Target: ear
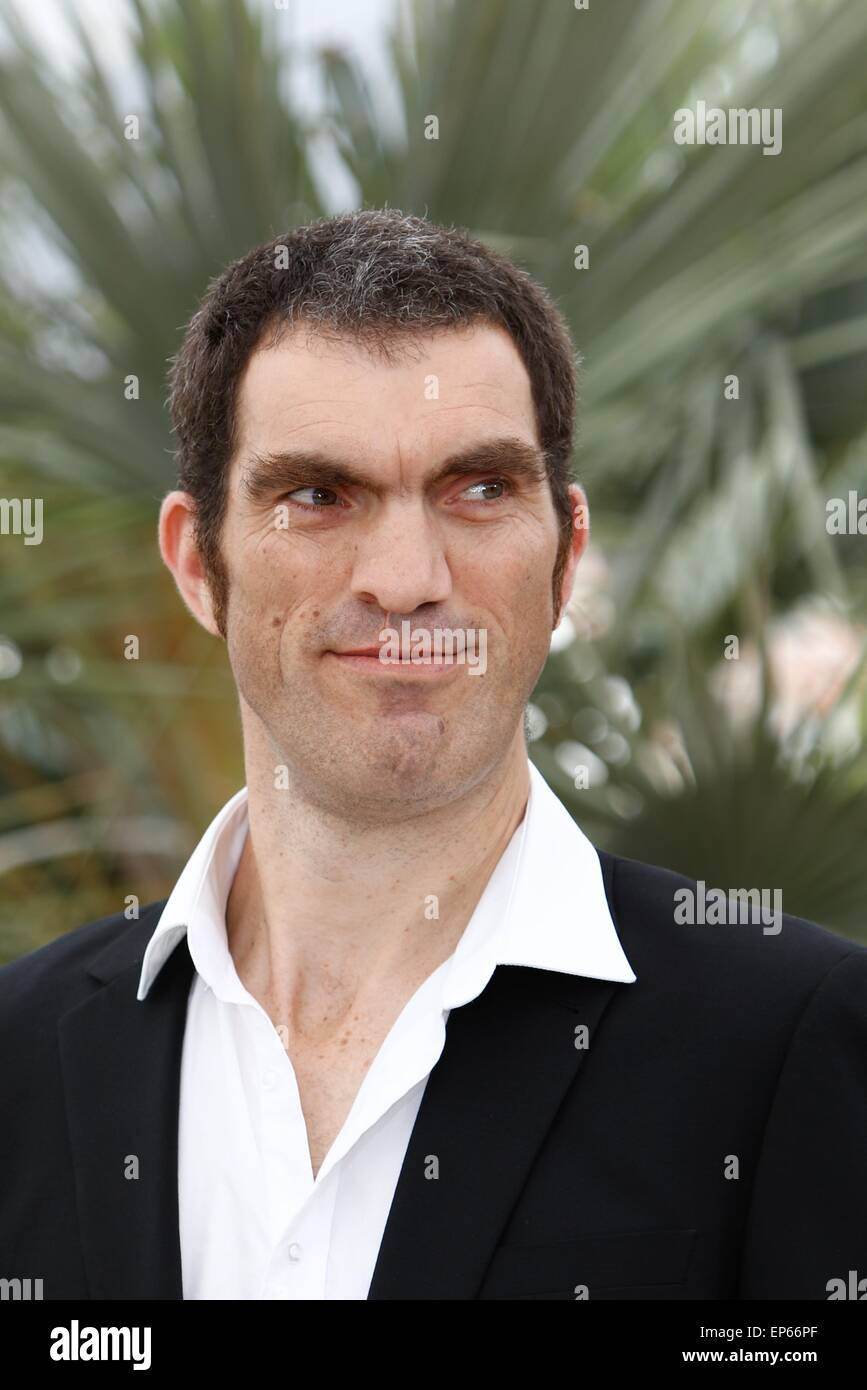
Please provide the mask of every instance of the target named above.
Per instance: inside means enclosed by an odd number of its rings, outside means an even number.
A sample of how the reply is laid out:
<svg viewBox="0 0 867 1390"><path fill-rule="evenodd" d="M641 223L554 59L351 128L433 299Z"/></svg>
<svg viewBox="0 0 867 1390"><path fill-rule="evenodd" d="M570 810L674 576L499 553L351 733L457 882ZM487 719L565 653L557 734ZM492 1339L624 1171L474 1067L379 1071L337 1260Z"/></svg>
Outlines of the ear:
<svg viewBox="0 0 867 1390"><path fill-rule="evenodd" d="M560 597L556 626L559 626L573 590L576 569L589 539L589 511L586 495L579 484L570 484L568 490L571 502L572 518L571 543L561 582Z"/></svg>
<svg viewBox="0 0 867 1390"><path fill-rule="evenodd" d="M214 636L221 636L215 620L212 595L194 536L195 508L191 495L181 491L172 491L163 500L160 511L158 533L160 550L163 560L173 577L186 606L199 623Z"/></svg>

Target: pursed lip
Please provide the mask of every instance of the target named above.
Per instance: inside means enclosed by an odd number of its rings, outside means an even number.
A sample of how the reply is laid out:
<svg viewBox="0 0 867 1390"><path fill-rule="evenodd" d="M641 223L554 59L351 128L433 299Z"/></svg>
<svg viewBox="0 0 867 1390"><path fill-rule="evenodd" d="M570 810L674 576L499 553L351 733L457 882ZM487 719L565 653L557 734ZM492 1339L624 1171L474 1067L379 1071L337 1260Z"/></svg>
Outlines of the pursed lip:
<svg viewBox="0 0 867 1390"><path fill-rule="evenodd" d="M396 676L414 676L424 678L441 678L456 671L460 663L450 659L421 662L414 662L408 659L381 659L379 647L370 648L342 651L332 650L326 653L339 659L343 666L360 672L379 673Z"/></svg>

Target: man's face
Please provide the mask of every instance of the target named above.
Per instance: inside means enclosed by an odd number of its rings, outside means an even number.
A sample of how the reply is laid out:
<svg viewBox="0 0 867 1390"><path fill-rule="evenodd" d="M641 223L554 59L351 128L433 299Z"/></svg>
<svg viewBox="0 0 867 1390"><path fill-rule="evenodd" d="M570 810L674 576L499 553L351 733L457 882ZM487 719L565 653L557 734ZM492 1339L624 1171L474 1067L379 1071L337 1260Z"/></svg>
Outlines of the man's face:
<svg viewBox="0 0 867 1390"><path fill-rule="evenodd" d="M252 735L269 765L287 764L291 778L322 808L377 821L439 806L472 789L522 738L522 713L545 661L555 620L551 581L557 553L558 524L540 452L528 375L509 336L492 326L426 335L389 365L350 340L330 341L298 329L278 346L252 355L238 397L238 447L230 469L222 551L230 585L225 633L248 741ZM477 655L485 642L485 673L473 674L468 662L393 665L345 655L351 649L378 648L385 627L399 631L406 620L414 633L445 628L474 632ZM489 452L464 471L447 471L446 465L484 447Z"/></svg>

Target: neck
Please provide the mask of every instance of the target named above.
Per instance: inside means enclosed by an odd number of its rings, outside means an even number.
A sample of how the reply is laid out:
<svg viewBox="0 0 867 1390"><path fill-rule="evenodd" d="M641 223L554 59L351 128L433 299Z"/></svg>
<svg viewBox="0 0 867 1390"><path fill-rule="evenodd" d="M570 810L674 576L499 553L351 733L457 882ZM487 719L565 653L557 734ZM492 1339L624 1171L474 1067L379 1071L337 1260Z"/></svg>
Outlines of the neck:
<svg viewBox="0 0 867 1390"><path fill-rule="evenodd" d="M226 921L229 948L241 980L275 1022L286 1026L290 1035L325 1042L350 1016L380 1008L391 1012L453 952L492 873L525 812L529 788L529 772L523 736L517 736L503 762L451 803L420 811L417 803L402 821L389 816L384 824L323 808L323 799L297 787L275 792L273 766L247 766L249 833L227 902Z"/></svg>

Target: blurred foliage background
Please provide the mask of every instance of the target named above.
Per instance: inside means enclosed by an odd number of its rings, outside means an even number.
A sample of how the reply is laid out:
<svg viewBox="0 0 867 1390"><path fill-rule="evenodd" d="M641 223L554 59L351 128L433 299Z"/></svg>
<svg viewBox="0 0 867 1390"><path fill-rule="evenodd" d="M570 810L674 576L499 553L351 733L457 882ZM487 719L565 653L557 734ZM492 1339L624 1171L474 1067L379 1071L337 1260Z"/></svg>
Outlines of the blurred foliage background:
<svg viewBox="0 0 867 1390"><path fill-rule="evenodd" d="M853 0L606 0L580 12L567 0L397 0L383 55L391 104L351 45L300 43L296 0L128 0L125 61L118 66L76 4L65 9L75 61L62 66L4 0L0 52L0 494L44 498L44 543L0 535L0 957L7 960L101 914L165 896L211 816L244 779L234 690L224 650L189 618L157 556L158 501L174 481L166 407L166 366L209 278L253 245L339 207L390 205L465 227L537 274L568 315L584 365L575 473L590 493L592 545L527 718L532 757L597 844L725 886L782 888L784 908L867 942L867 753L864 746L865 536L828 534L827 499L867 490L867 4ZM696 103L782 109L783 150L674 144L673 112ZM140 636L141 660L123 659L126 635ZM575 269L577 245L590 247L590 268ZM439 116L439 140L424 138L428 115ZM740 382L737 400L723 390L730 373Z"/></svg>

